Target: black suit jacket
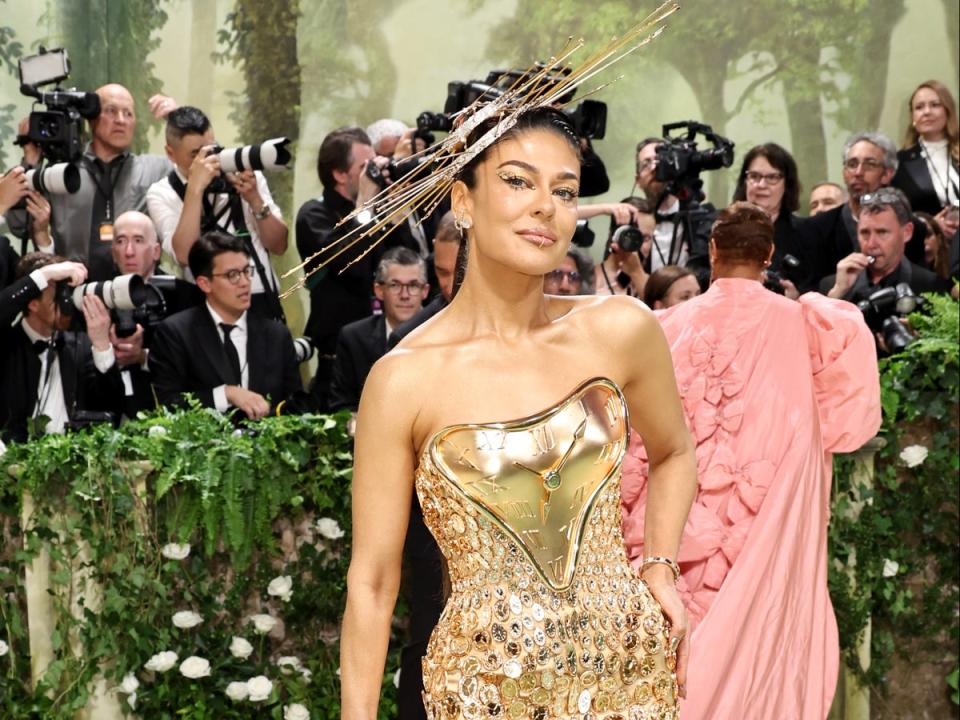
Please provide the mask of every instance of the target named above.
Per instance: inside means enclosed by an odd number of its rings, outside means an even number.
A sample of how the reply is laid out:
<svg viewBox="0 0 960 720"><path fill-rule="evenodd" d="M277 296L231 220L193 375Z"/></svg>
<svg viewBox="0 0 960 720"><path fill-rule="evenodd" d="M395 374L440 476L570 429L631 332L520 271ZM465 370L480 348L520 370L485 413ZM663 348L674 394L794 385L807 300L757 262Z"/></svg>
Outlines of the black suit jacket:
<svg viewBox="0 0 960 720"><path fill-rule="evenodd" d="M875 284L871 284L866 272L861 273L854 284L842 299L856 303L866 299L874 292L882 288L893 287L900 283L907 283L915 294L930 292L941 292L948 293L952 286L950 281L939 277L927 269L917 265L904 258L896 270ZM820 291L825 294L832 288L837 275L833 274L824 278L820 286Z"/></svg>
<svg viewBox="0 0 960 720"><path fill-rule="evenodd" d="M340 330L330 384L330 411L336 411L342 409L357 410L364 383L374 363L387 352L386 322L384 315L376 315L346 325Z"/></svg>
<svg viewBox="0 0 960 720"><path fill-rule="evenodd" d="M14 318L23 311L31 300L40 296L41 291L28 275L0 291L0 429L5 440L26 441L28 433L28 421L33 415L40 380L41 358L20 323L13 324ZM105 373L100 373L94 364L90 340L86 333L60 332L54 349L58 356L60 375L66 408L72 420L77 410L118 412L123 395L122 383L116 363Z"/></svg>
<svg viewBox="0 0 960 720"><path fill-rule="evenodd" d="M205 304L172 315L157 326L152 342L149 364L158 400L165 405L182 405L184 394L190 393L196 396L204 406L214 407L212 389L225 384L230 376L228 362L219 332ZM290 331L277 321L248 312L246 360L249 372L248 389L269 398L273 407L302 388Z"/></svg>
<svg viewBox="0 0 960 720"><path fill-rule="evenodd" d="M914 212L924 212L934 216L942 210L942 205L934 187L933 181L925 158L919 145L915 145L898 152L898 168L890 184L902 190L910 201L911 207ZM955 197L959 189L954 186L950 196ZM956 163L952 163L956 170Z"/></svg>
<svg viewBox="0 0 960 720"><path fill-rule="evenodd" d="M796 226L797 248L802 255L797 256L801 263L797 285L801 293L818 289L825 277L835 275L837 263L842 259L856 250L855 231L848 227L847 203L811 217L798 219ZM922 265L924 261L924 248L925 226L919 222L914 222L914 229L910 241L906 244L905 255L914 264Z"/></svg>

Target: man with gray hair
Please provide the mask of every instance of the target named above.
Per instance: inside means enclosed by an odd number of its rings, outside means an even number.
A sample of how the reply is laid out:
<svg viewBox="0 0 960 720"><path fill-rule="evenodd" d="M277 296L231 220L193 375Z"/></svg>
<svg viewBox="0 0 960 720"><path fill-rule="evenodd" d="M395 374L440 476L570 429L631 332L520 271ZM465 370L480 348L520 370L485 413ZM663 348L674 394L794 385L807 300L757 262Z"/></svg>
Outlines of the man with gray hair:
<svg viewBox="0 0 960 720"><path fill-rule="evenodd" d="M386 118L375 121L366 128L366 132L376 155L387 157L392 157L401 141L410 131L406 124L397 119ZM406 155L411 154L408 149Z"/></svg>
<svg viewBox="0 0 960 720"><path fill-rule="evenodd" d="M825 277L835 272L838 261L859 249L857 226L860 213L860 198L881 188L888 186L897 169L897 153L895 144L884 134L873 132L860 132L849 137L843 147L843 179L848 195L846 203L798 223L801 258L800 276L796 284L801 292L817 288ZM918 243L921 256L923 251L922 234L920 230L921 237Z"/></svg>
<svg viewBox="0 0 960 720"><path fill-rule="evenodd" d="M858 248L839 261L836 266L836 274L823 278L820 290L830 297L856 302L867 299L877 290L906 283L916 295L925 292L950 292L951 283L904 257L905 248L913 232L913 218L908 199L900 189L885 187L872 192L862 194L859 199Z"/></svg>
<svg viewBox="0 0 960 720"><path fill-rule="evenodd" d="M387 341L392 331L419 311L429 291L425 261L415 252L405 247L394 247L384 254L377 267L374 279L374 292L382 307L382 313L345 325L339 333L330 383L330 411L345 409L357 410L364 383L372 366L387 350Z"/></svg>

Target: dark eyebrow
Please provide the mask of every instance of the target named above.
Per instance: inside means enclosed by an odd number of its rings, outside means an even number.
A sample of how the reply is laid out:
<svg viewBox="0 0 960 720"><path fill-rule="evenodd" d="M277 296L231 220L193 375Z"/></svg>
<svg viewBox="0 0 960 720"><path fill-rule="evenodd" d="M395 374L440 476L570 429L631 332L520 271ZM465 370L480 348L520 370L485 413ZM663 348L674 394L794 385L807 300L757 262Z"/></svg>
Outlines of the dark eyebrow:
<svg viewBox="0 0 960 720"><path fill-rule="evenodd" d="M499 165L497 169L500 169L508 165L514 165L533 174L539 174L540 172L537 167L520 160L507 160ZM557 179L564 180L579 180L578 174L568 171L560 173L557 177Z"/></svg>

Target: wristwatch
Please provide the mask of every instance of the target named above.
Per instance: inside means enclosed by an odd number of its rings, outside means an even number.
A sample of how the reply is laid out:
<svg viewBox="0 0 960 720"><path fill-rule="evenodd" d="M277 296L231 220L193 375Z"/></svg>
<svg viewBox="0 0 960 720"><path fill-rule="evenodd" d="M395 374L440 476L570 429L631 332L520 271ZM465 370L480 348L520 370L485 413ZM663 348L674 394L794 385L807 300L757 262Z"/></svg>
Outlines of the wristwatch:
<svg viewBox="0 0 960 720"><path fill-rule="evenodd" d="M256 220L263 220L271 214L271 210L269 204L264 204L260 211L254 212L253 214Z"/></svg>

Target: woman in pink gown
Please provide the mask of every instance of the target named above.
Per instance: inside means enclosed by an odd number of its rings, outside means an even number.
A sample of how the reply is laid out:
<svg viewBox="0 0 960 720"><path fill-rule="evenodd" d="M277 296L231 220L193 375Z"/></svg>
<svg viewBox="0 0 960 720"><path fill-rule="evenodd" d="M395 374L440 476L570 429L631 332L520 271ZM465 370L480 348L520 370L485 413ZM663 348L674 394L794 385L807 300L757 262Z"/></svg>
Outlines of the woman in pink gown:
<svg viewBox="0 0 960 720"><path fill-rule="evenodd" d="M687 419L697 445L699 489L685 529L678 558L682 572L680 584L693 627L687 699L681 707L682 719L823 720L828 713L835 689L839 658L837 627L827 589L827 539L832 452L853 452L876 433L880 424L879 383L874 341L855 305L810 293L795 302L764 289L760 279L773 250L773 225L761 209L749 203L736 203L719 214L710 245L714 282L705 294L658 314L670 346ZM632 561L642 560L647 462L642 445L636 436L623 467L624 538Z"/></svg>

